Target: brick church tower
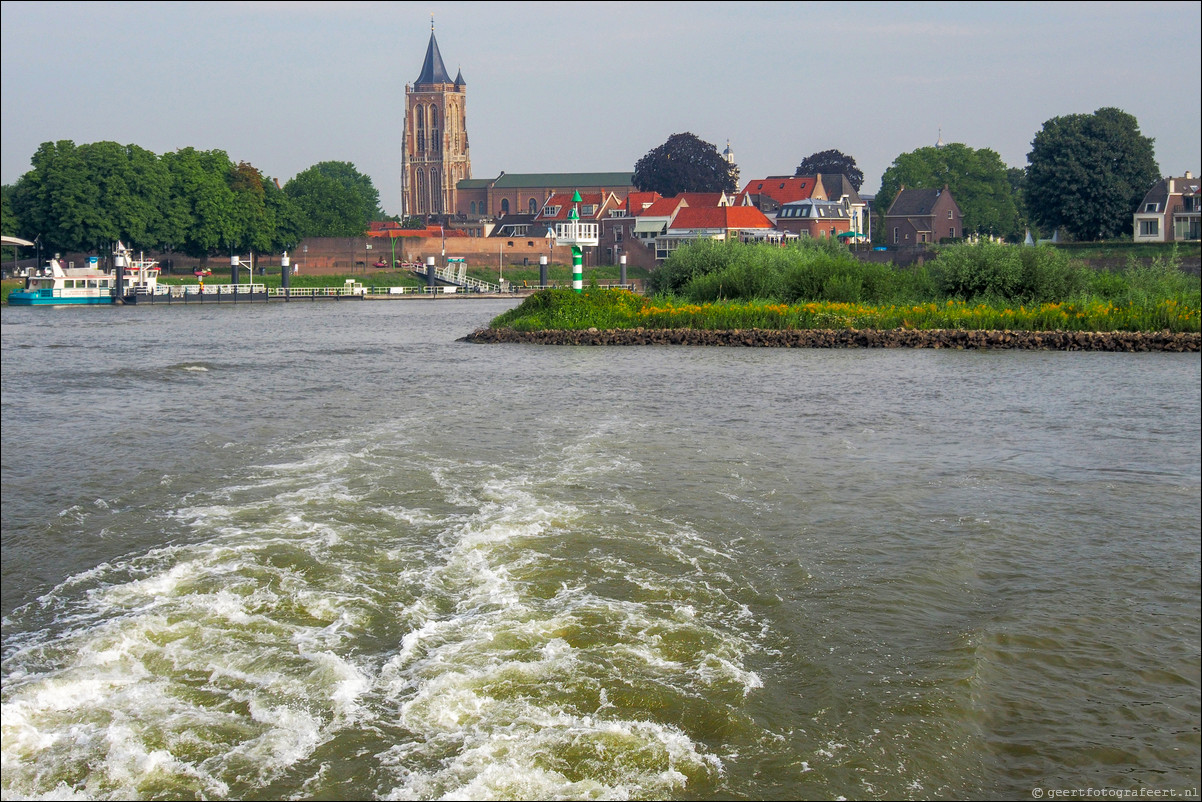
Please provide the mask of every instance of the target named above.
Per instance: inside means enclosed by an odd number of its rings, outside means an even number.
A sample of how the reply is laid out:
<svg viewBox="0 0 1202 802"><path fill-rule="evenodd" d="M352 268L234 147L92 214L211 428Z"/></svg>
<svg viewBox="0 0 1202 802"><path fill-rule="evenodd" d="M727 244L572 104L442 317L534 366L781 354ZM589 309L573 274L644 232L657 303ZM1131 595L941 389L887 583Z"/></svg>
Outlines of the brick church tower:
<svg viewBox="0 0 1202 802"><path fill-rule="evenodd" d="M471 177L471 172L465 108L466 90L461 70L453 81L447 74L434 34L432 20L430 40L420 74L412 86L406 83L406 113L402 136L401 157L401 216L454 214L456 208L456 187L458 182Z"/></svg>

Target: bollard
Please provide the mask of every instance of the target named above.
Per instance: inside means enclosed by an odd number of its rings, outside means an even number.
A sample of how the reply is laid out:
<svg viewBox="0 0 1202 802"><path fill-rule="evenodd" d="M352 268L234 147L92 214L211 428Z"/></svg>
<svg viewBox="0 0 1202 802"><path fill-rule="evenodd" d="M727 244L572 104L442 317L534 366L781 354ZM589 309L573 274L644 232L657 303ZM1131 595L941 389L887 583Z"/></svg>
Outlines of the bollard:
<svg viewBox="0 0 1202 802"><path fill-rule="evenodd" d="M627 281L627 257L625 253L620 256L620 278L619 282L621 287L625 288Z"/></svg>
<svg viewBox="0 0 1202 802"><path fill-rule="evenodd" d="M540 289L546 287L548 283L548 260L546 256L540 256L539 259L540 269L539 273L540 277Z"/></svg>

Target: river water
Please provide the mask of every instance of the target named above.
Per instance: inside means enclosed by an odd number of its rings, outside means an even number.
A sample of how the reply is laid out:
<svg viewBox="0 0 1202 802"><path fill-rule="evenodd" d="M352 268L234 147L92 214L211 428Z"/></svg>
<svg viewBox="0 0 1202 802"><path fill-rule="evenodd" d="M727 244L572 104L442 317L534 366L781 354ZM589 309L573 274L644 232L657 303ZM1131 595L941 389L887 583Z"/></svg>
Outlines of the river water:
<svg viewBox="0 0 1202 802"><path fill-rule="evenodd" d="M1200 356L1176 354L472 345L456 341L513 304L501 300L427 300L250 306L2 309L3 798L759 799L1026 798L1061 790L1197 793L1200 769Z"/></svg>

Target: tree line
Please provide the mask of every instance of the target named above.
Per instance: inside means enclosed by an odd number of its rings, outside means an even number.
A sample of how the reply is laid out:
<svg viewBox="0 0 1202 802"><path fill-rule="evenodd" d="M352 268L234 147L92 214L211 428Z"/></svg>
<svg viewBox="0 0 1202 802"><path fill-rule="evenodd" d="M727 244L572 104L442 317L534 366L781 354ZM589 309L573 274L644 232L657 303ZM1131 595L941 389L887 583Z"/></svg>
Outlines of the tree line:
<svg viewBox="0 0 1202 802"><path fill-rule="evenodd" d="M874 230L883 237L883 216L902 189L949 189L962 210L964 231L1019 241L1030 227L1050 233L1061 228L1076 240L1100 240L1125 236L1131 233L1131 216L1146 193L1161 176L1154 155L1154 140L1142 135L1135 117L1117 108L1102 108L1091 114L1077 114L1049 119L1034 137L1026 168L1008 167L994 150L955 143L921 148L899 155L883 173L873 207L882 221ZM738 169L726 161L715 146L689 133L675 134L636 163L634 183L639 190L657 192L667 197L683 191L704 192L737 191ZM793 175L845 174L858 192L864 180L854 158L836 150L825 150L804 158Z"/></svg>
<svg viewBox="0 0 1202 802"><path fill-rule="evenodd" d="M32 169L11 186L2 187L2 233L40 242L48 250L104 252L118 239L142 248L181 252L196 257L243 251L276 252L292 248L304 237L361 236L371 221L385 219L373 181L347 162L329 161L312 166L281 186L246 161L235 164L224 151L185 148L159 156L138 146L104 142L80 145L67 140L43 143L32 158ZM881 218L902 188L949 188L963 212L963 231L1018 241L1030 227L1047 233L1061 228L1076 240L1101 240L1130 234L1131 215L1146 192L1160 177L1151 139L1141 135L1136 118L1116 108L1106 108L1047 120L1034 138L1025 168L1008 167L994 150L957 143L923 148L899 155L884 172L874 206ZM636 163L633 182L637 189L670 197L681 192L736 192L740 172L711 145L690 133L675 134ZM858 191L864 179L853 157L828 149L804 158L793 174L843 173Z"/></svg>
<svg viewBox="0 0 1202 802"><path fill-rule="evenodd" d="M282 186L247 162L234 163L224 151L185 148L159 156L141 147L108 141L80 145L66 140L43 143L32 158L32 169L2 191L3 234L41 242L45 250L106 252L118 239L145 249L181 252L199 258L222 252L279 252L293 247L308 236L360 236L372 220L383 219L378 192L369 179L348 162L321 162L300 173Z"/></svg>

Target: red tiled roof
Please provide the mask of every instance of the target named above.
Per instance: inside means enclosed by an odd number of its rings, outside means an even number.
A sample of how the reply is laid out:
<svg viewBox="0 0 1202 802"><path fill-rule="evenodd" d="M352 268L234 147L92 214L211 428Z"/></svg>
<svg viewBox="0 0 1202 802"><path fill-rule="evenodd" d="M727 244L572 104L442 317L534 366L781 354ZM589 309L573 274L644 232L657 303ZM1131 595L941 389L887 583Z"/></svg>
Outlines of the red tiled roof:
<svg viewBox="0 0 1202 802"><path fill-rule="evenodd" d="M771 229L775 227L756 207L740 206L710 207L700 208L688 207L682 208L670 225L670 229Z"/></svg>
<svg viewBox="0 0 1202 802"><path fill-rule="evenodd" d="M649 205L663 198L658 192L633 192L628 194L624 207L629 215L639 215L643 210L644 204Z"/></svg>
<svg viewBox="0 0 1202 802"><path fill-rule="evenodd" d="M687 202L677 196L672 198L661 198L657 200L649 207L641 211L632 211L633 216L666 217L671 216L680 206L687 206Z"/></svg>
<svg viewBox="0 0 1202 802"><path fill-rule="evenodd" d="M718 207L723 197L723 193L719 192L715 193L686 192L677 194L675 198L685 200L690 207Z"/></svg>
<svg viewBox="0 0 1202 802"><path fill-rule="evenodd" d="M750 181L738 195L736 202L741 204L747 195L765 195L781 204L811 198L817 182L815 176L796 176L794 177L771 177Z"/></svg>

